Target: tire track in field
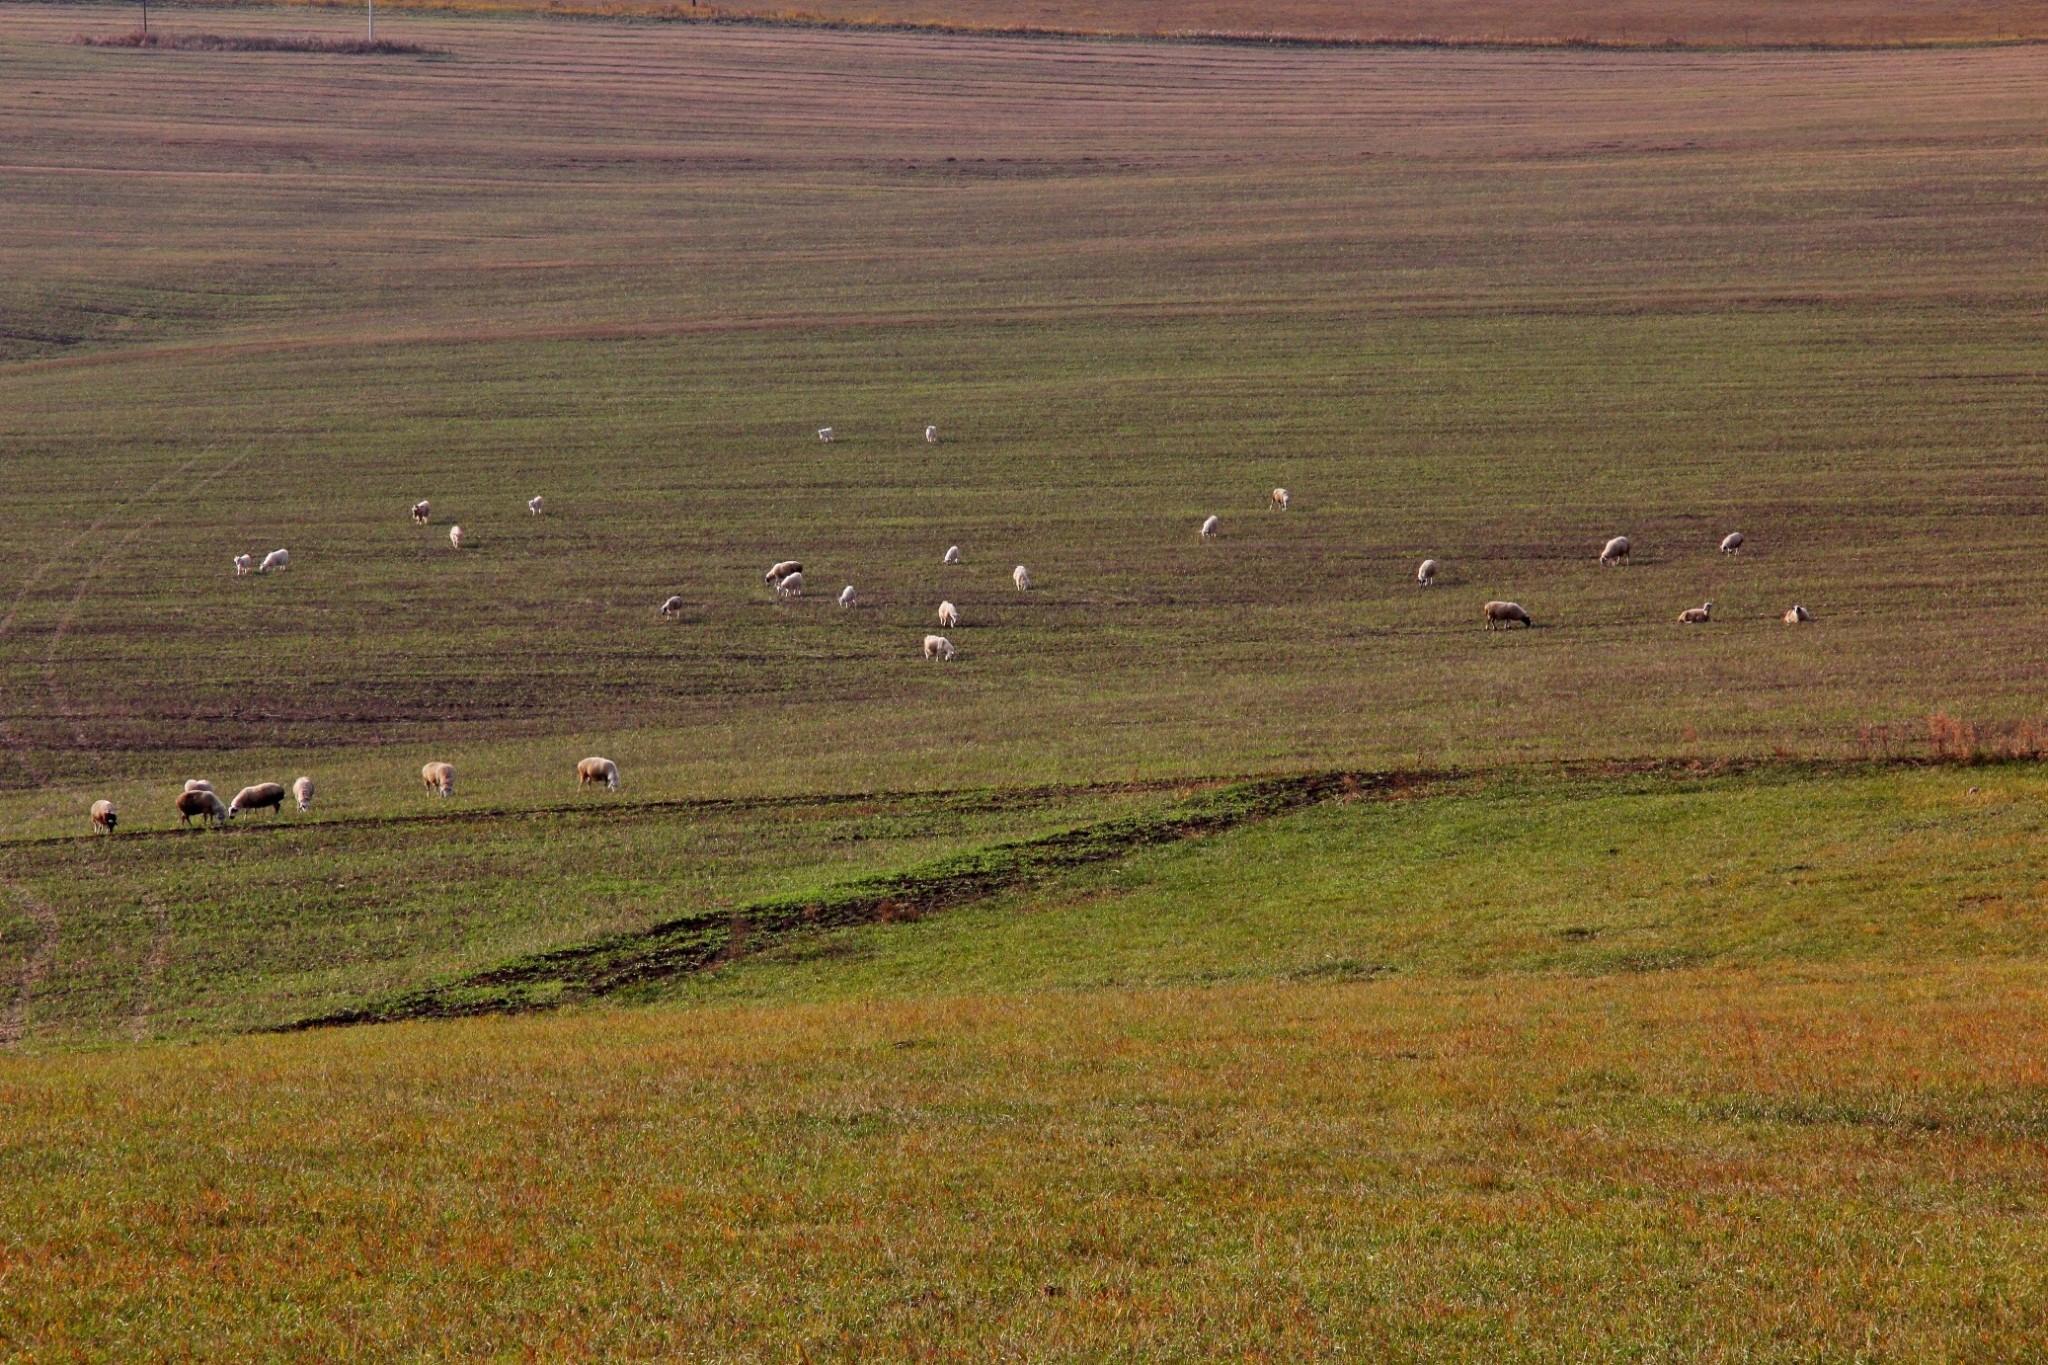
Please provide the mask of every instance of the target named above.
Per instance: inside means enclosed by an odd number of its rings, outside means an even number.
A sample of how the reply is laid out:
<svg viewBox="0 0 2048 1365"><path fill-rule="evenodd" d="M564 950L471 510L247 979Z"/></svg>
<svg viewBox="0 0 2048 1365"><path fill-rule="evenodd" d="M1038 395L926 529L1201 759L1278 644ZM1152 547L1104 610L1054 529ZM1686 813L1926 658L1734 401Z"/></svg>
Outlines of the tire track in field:
<svg viewBox="0 0 2048 1365"><path fill-rule="evenodd" d="M152 892L145 895L144 904L152 919L152 937L137 989L136 1003L127 1024L128 1035L132 1041L144 1041L148 1035L154 992L167 964L171 933L169 912L158 895Z"/></svg>
<svg viewBox="0 0 2048 1365"><path fill-rule="evenodd" d="M23 904L41 931L40 937L24 965L14 998L5 1015L0 1017L0 1048L17 1046L26 1035L29 1011L37 988L46 980L54 964L61 921L54 910L17 883L0 881Z"/></svg>

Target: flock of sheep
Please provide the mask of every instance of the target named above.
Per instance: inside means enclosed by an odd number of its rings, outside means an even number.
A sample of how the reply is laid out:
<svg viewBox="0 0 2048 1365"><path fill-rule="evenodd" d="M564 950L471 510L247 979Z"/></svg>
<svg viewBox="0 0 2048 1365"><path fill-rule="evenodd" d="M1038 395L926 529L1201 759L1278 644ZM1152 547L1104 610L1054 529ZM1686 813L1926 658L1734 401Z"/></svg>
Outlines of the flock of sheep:
<svg viewBox="0 0 2048 1365"><path fill-rule="evenodd" d="M1519 603L1495 600L1483 604L1482 613L1486 629L1506 629L1517 623L1526 626L1534 625L1530 615ZM1628 536L1616 535L1604 543L1597 560L1602 566L1617 567L1631 563L1632 545ZM1699 625L1711 623L1714 603L1709 599L1700 606L1683 609L1676 618L1679 623ZM1728 533L1719 543L1719 551L1726 555L1739 555L1748 538L1741 531ZM1433 586L1440 567L1439 560L1425 559L1417 569L1417 580L1422 587ZM1814 619L1806 607L1795 603L1782 614L1781 620L1789 625L1807 622ZM1284 490L1275 490L1275 502L1281 501Z"/></svg>

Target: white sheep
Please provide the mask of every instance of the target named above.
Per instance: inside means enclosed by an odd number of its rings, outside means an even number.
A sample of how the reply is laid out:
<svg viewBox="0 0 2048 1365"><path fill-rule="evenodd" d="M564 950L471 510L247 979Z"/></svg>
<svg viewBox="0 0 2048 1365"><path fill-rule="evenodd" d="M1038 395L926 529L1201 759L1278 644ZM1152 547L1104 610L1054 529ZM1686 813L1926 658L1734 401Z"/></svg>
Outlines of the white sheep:
<svg viewBox="0 0 2048 1365"><path fill-rule="evenodd" d="M856 591L854 585L848 584L844 588L838 599L838 605L843 609L850 608L856 603Z"/></svg>
<svg viewBox="0 0 2048 1365"><path fill-rule="evenodd" d="M91 821L95 830L102 833L111 834L116 827L118 820L117 813L112 801L101 799L94 802L90 808Z"/></svg>
<svg viewBox="0 0 2048 1365"><path fill-rule="evenodd" d="M942 562L946 565L957 565L962 562L961 551L959 545L953 545L948 548L943 557Z"/></svg>
<svg viewBox="0 0 2048 1365"><path fill-rule="evenodd" d="M196 792L200 791L211 792L215 790L209 780L193 779L185 782L183 788L184 792Z"/></svg>
<svg viewBox="0 0 2048 1365"><path fill-rule="evenodd" d="M928 425L925 429L924 435L927 443L936 444L939 439L937 426L933 425Z"/></svg>
<svg viewBox="0 0 2048 1365"><path fill-rule="evenodd" d="M778 583L785 577L802 572L804 566L798 561L791 560L777 562L763 575L763 582L772 586Z"/></svg>
<svg viewBox="0 0 2048 1365"><path fill-rule="evenodd" d="M431 510L431 503L427 500L421 500L413 505L411 509L411 518L416 524L425 525L430 520Z"/></svg>
<svg viewBox="0 0 2048 1365"><path fill-rule="evenodd" d="M1632 548L1629 538L1625 536L1615 536L1605 543L1598 559L1603 565L1614 566L1629 562Z"/></svg>
<svg viewBox="0 0 2048 1365"><path fill-rule="evenodd" d="M1730 555L1737 555L1746 541L1745 535L1739 531L1728 534L1720 543L1719 549L1722 553Z"/></svg>
<svg viewBox="0 0 2048 1365"><path fill-rule="evenodd" d="M953 643L944 636L934 635L926 635L923 641L923 655L926 660L937 659L950 662L957 656L957 650Z"/></svg>
<svg viewBox="0 0 2048 1365"><path fill-rule="evenodd" d="M545 506L544 496L537 495L531 499L526 504L531 515L538 516L543 513Z"/></svg>
<svg viewBox="0 0 2048 1365"><path fill-rule="evenodd" d="M454 794L456 776L454 767L446 762L428 762L421 770L421 775L424 785L428 792L444 797L450 797Z"/></svg>
<svg viewBox="0 0 2048 1365"><path fill-rule="evenodd" d="M1275 487L1270 493L1270 510L1288 511L1291 501L1291 495L1288 489Z"/></svg>
<svg viewBox="0 0 2048 1365"><path fill-rule="evenodd" d="M249 786L240 790L229 804L228 813L230 819L245 812L260 809L269 809L274 817L280 811L287 791L280 783L266 782Z"/></svg>
<svg viewBox="0 0 2048 1365"><path fill-rule="evenodd" d="M309 812L315 793L315 782L310 776L302 775L295 779L291 788L299 812Z"/></svg>
<svg viewBox="0 0 2048 1365"><path fill-rule="evenodd" d="M685 605L684 600L680 595L672 595L663 602L659 609L659 615L665 618L679 617Z"/></svg>
<svg viewBox="0 0 2048 1365"><path fill-rule="evenodd" d="M1518 622L1526 627L1533 627L1533 621L1528 612L1516 602L1495 600L1485 603L1482 609L1486 629L1506 629Z"/></svg>
<svg viewBox="0 0 2048 1365"><path fill-rule="evenodd" d="M1220 526L1220 518L1216 515L1209 515L1201 525L1199 534L1202 539L1214 538L1218 533Z"/></svg>
<svg viewBox="0 0 2048 1365"><path fill-rule="evenodd" d="M192 819L198 817L203 825L208 822L224 826L228 818L228 808L211 789L181 792L174 802L181 817L181 823L189 826Z"/></svg>
<svg viewBox="0 0 2048 1365"><path fill-rule="evenodd" d="M247 553L234 556L233 563L236 576L243 576L253 571L256 562L253 556Z"/></svg>
<svg viewBox="0 0 2048 1365"><path fill-rule="evenodd" d="M1433 586L1440 568L1439 561L1433 558L1422 560L1416 571L1416 579L1419 585L1423 587Z"/></svg>
<svg viewBox="0 0 2048 1365"><path fill-rule="evenodd" d="M785 599L803 597L804 579L802 572L794 572L781 579L777 584L775 590L778 598Z"/></svg>
<svg viewBox="0 0 2048 1365"><path fill-rule="evenodd" d="M821 442L830 443L836 440L836 433L832 427L828 426L818 429L818 437Z"/></svg>
<svg viewBox="0 0 2048 1365"><path fill-rule="evenodd" d="M1713 602L1709 600L1699 607L1689 608L1681 612L1677 618L1679 622L1690 624L1703 624L1709 622Z"/></svg>
<svg viewBox="0 0 2048 1365"><path fill-rule="evenodd" d="M464 530L459 524L451 527L448 536L452 548L459 551L462 547L465 536Z"/></svg>
<svg viewBox="0 0 2048 1365"><path fill-rule="evenodd" d="M1029 591L1032 586L1032 577L1027 567L1020 564L1013 571L1013 581L1019 591Z"/></svg>
<svg viewBox="0 0 2048 1365"><path fill-rule="evenodd" d="M946 628L957 628L961 623L961 614L958 608L950 601L942 601L939 606L937 614L938 624Z"/></svg>
<svg viewBox="0 0 2048 1365"><path fill-rule="evenodd" d="M580 788L601 782L608 790L618 790L620 783L618 764L607 758L593 756L580 761L576 768Z"/></svg>
<svg viewBox="0 0 2048 1365"><path fill-rule="evenodd" d="M1793 624L1808 622L1813 619L1810 612L1803 605L1795 604L1783 614L1782 619L1784 623Z"/></svg>
<svg viewBox="0 0 2048 1365"><path fill-rule="evenodd" d="M258 567L257 572L263 573L286 570L290 565L290 556L288 550L280 548L271 552L264 557Z"/></svg>

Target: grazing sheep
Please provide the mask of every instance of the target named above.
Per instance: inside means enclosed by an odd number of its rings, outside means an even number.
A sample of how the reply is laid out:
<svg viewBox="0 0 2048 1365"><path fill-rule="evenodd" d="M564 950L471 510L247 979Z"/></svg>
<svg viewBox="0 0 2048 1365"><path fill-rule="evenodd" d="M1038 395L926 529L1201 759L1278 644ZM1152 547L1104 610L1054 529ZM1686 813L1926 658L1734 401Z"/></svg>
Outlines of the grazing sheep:
<svg viewBox="0 0 2048 1365"><path fill-rule="evenodd" d="M1783 614L1782 619L1784 623L1793 624L1808 622L1813 619L1810 612L1803 605L1795 604Z"/></svg>
<svg viewBox="0 0 2048 1365"><path fill-rule="evenodd" d="M1220 518L1215 515L1209 515L1201 525L1199 534L1202 539L1208 539L1216 536L1220 526Z"/></svg>
<svg viewBox="0 0 2048 1365"><path fill-rule="evenodd" d="M1419 585L1423 587L1433 586L1440 568L1439 561L1432 558L1421 561L1416 572L1416 579Z"/></svg>
<svg viewBox="0 0 2048 1365"><path fill-rule="evenodd" d="M444 762L428 762L421 770L421 777L428 792L444 797L452 797L455 787L455 770L452 765Z"/></svg>
<svg viewBox="0 0 2048 1365"><path fill-rule="evenodd" d="M580 761L577 767L579 788L602 782L608 790L617 790L620 784L619 771L615 762L606 758L594 756Z"/></svg>
<svg viewBox="0 0 2048 1365"><path fill-rule="evenodd" d="M786 576L776 585L775 591L778 599L802 598L805 586L804 577L800 571Z"/></svg>
<svg viewBox="0 0 2048 1365"><path fill-rule="evenodd" d="M821 442L830 443L836 440L836 434L833 428L828 426L818 429L818 437Z"/></svg>
<svg viewBox="0 0 2048 1365"><path fill-rule="evenodd" d="M1013 581L1019 591L1029 591L1032 586L1032 577L1027 567L1019 564L1013 571Z"/></svg>
<svg viewBox="0 0 2048 1365"><path fill-rule="evenodd" d="M288 550L281 548L271 552L264 557L258 567L257 572L262 573L267 573L274 570L281 571L287 569L290 563L290 556Z"/></svg>
<svg viewBox="0 0 2048 1365"><path fill-rule="evenodd" d="M666 599L659 608L659 615L665 618L679 617L685 605L684 600L680 595L673 595Z"/></svg>
<svg viewBox="0 0 2048 1365"><path fill-rule="evenodd" d="M763 582L772 586L777 584L783 579L793 574L800 574L804 568L799 561L780 561L773 565L764 575Z"/></svg>
<svg viewBox="0 0 2048 1365"><path fill-rule="evenodd" d="M1291 501L1291 495L1286 488L1274 488L1270 495L1270 510L1288 511Z"/></svg>
<svg viewBox="0 0 2048 1365"><path fill-rule="evenodd" d="M958 608L950 601L942 601L938 609L937 616L938 622L942 627L951 628L957 628L961 623L961 614Z"/></svg>
<svg viewBox="0 0 2048 1365"><path fill-rule="evenodd" d="M266 782L245 787L238 792L230 804L228 813L231 818L244 812L259 809L269 809L274 817L279 812L287 794L286 790L280 783Z"/></svg>
<svg viewBox="0 0 2048 1365"><path fill-rule="evenodd" d="M176 798L175 806L181 817L181 823L188 826L193 818L200 818L202 825L209 822L224 826L228 818L228 808L212 790L185 791Z"/></svg>
<svg viewBox="0 0 2048 1365"><path fill-rule="evenodd" d="M411 517L415 524L424 525L429 522L431 513L431 503L427 500L421 500L413 505L411 509Z"/></svg>
<svg viewBox="0 0 2048 1365"><path fill-rule="evenodd" d="M209 792L215 791L213 785L207 780L194 779L185 781L183 791L188 792L202 791Z"/></svg>
<svg viewBox="0 0 2048 1365"><path fill-rule="evenodd" d="M94 802L90 808L91 821L94 829L102 833L111 834L116 827L118 818L113 802L102 799Z"/></svg>
<svg viewBox="0 0 2048 1365"><path fill-rule="evenodd" d="M937 635L926 635L923 642L923 657L928 660L936 658L942 661L950 662L957 656L957 650L953 643L945 637Z"/></svg>
<svg viewBox="0 0 2048 1365"><path fill-rule="evenodd" d="M253 556L245 553L234 557L233 563L236 576L243 576L253 571L256 562Z"/></svg>
<svg viewBox="0 0 2048 1365"><path fill-rule="evenodd" d="M933 425L928 425L925 429L924 435L927 443L937 444L939 439L937 426Z"/></svg>
<svg viewBox="0 0 2048 1365"><path fill-rule="evenodd" d="M1526 627L1533 627L1533 622L1528 612L1519 604L1508 601L1488 601L1482 609L1486 629L1506 629L1518 622Z"/></svg>
<svg viewBox="0 0 2048 1365"><path fill-rule="evenodd" d="M1741 547L1747 542L1744 534L1738 531L1729 534L1720 543L1719 549L1722 553L1732 555L1739 554Z"/></svg>
<svg viewBox="0 0 2048 1365"><path fill-rule="evenodd" d="M961 563L961 551L959 545L951 545L944 555L942 561L944 565L957 565Z"/></svg>
<svg viewBox="0 0 2048 1365"><path fill-rule="evenodd" d="M1699 607L1689 608L1681 612L1677 618L1679 622L1690 624L1703 624L1709 622L1713 602L1709 600Z"/></svg>
<svg viewBox="0 0 2048 1365"><path fill-rule="evenodd" d="M538 495L530 499L526 504L531 515L538 516L542 514L545 506L544 497Z"/></svg>
<svg viewBox="0 0 2048 1365"><path fill-rule="evenodd" d="M451 527L448 536L452 548L459 551L462 547L465 535L464 529L458 524Z"/></svg>
<svg viewBox="0 0 2048 1365"><path fill-rule="evenodd" d="M838 599L838 604L842 609L851 608L856 602L856 591L853 585L849 584L844 587Z"/></svg>
<svg viewBox="0 0 2048 1365"><path fill-rule="evenodd" d="M309 812L315 793L315 783L311 777L303 775L295 779L291 788L299 812Z"/></svg>
<svg viewBox="0 0 2048 1365"><path fill-rule="evenodd" d="M1604 544L1598 560L1604 565L1615 566L1629 562L1632 548L1629 538L1625 536L1615 536Z"/></svg>

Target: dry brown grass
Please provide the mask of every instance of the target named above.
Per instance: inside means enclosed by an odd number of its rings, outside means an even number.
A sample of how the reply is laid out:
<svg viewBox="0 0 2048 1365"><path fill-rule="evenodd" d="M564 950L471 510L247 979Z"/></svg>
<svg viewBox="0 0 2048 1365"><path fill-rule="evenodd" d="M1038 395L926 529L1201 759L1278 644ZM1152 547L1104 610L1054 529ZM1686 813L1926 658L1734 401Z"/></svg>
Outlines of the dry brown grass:
<svg viewBox="0 0 2048 1365"><path fill-rule="evenodd" d="M72 41L81 46L108 48L216 52L283 52L352 55L424 55L438 50L414 44L383 40L357 40L310 35L302 36L248 34L228 35L205 33L173 33L139 30L111 35L76 35Z"/></svg>

